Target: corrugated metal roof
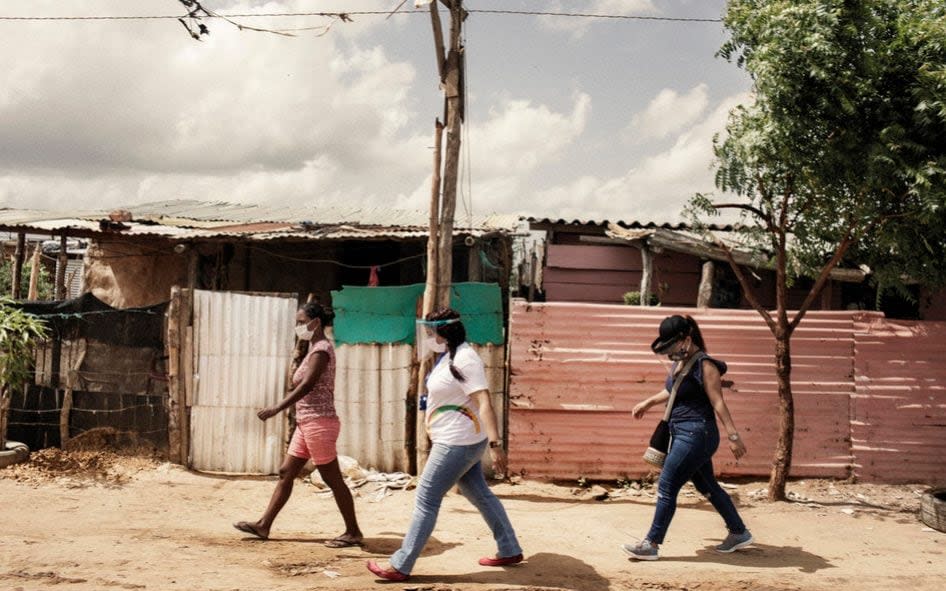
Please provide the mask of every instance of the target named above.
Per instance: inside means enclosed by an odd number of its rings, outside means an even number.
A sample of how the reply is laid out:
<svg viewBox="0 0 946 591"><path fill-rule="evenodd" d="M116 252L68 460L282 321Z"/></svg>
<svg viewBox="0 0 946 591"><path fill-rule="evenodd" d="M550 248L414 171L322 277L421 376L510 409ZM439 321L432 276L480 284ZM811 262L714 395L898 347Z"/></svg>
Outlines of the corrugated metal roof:
<svg viewBox="0 0 946 591"><path fill-rule="evenodd" d="M527 217L526 221L536 224L578 226L593 226L606 228L611 224L628 229L652 229L659 228L671 230L692 230L691 226L683 222L666 222L633 220L587 219L575 218L571 219L561 218L551 218ZM725 225L709 224L709 229L716 231L730 231L735 227L731 225Z"/></svg>
<svg viewBox="0 0 946 591"><path fill-rule="evenodd" d="M772 268L770 257L760 257L746 246L746 236L730 228L726 230L711 230L712 235L708 236L704 233L691 230L672 230L664 228L628 229L609 224L605 232L606 237L627 241L634 241L646 238L652 247L661 247L670 250L707 258L722 262L729 262L724 249L718 245L717 241L730 250L736 263L757 268ZM837 281L860 283L866 278L870 271L869 267L863 266L859 268L842 268L836 267L830 271L830 278ZM794 239L791 234L788 238L790 248Z"/></svg>
<svg viewBox="0 0 946 591"><path fill-rule="evenodd" d="M106 234L130 236L162 236L179 240L230 237L257 240L291 239L306 240L375 239L387 238L396 239L420 238L427 235L429 216L428 212L375 207L282 207L187 200L173 200L116 208L109 210L54 211L0 209L0 228L26 231L56 233L71 230L86 234ZM478 236L493 233L514 233L520 222L519 216L492 214L475 216L470 220L461 215L457 216L454 227L456 233ZM132 213L132 221L123 223L119 229L104 229L101 223L113 209L124 209Z"/></svg>

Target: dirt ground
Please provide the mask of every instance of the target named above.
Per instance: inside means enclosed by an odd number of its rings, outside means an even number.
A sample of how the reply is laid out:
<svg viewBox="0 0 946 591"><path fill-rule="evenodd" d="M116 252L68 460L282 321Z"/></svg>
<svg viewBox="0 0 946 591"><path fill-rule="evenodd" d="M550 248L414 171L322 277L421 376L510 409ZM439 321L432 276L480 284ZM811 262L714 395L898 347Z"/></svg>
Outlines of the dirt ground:
<svg viewBox="0 0 946 591"><path fill-rule="evenodd" d="M915 516L923 486L879 486L817 480L790 483L793 502L772 504L764 501L763 482L725 483L758 542L753 547L727 556L711 550L725 534L720 518L694 490L686 488L659 561L641 563L627 560L618 545L644 535L654 508L653 486L637 483L556 484L522 481L496 483L493 488L504 502L525 549L526 563L503 569L480 567L475 560L496 550L484 522L459 494L446 497L436 530L408 583L378 583L365 568L366 559L383 559L396 549L408 523L414 491L397 489L386 494L355 488L358 516L366 537L364 548L328 549L321 543L343 529L333 499L308 482L301 482L275 525L269 542L251 539L231 528L232 521L259 517L275 484L272 478L223 477L192 472L142 456L117 455L110 452L45 450L34 453L29 462L0 470L0 590L175 589L218 591L252 590L409 589L434 591L571 589L585 591L628 590L885 590L940 591L946 574L946 535L925 527Z"/></svg>

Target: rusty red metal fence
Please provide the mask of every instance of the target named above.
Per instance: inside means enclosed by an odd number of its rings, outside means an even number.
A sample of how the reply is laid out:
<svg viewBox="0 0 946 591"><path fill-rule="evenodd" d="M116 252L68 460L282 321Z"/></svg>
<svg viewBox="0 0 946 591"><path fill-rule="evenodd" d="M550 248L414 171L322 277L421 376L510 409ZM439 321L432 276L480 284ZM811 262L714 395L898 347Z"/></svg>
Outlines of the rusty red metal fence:
<svg viewBox="0 0 946 591"><path fill-rule="evenodd" d="M510 384L509 441L511 470L532 478L595 479L639 478L651 470L640 458L660 413L655 408L641 421L629 414L635 403L662 389L668 366L648 349L661 319L672 313L690 314L699 322L710 353L728 363L729 371L724 378L724 395L750 453L738 462L724 449L715 458L717 472L728 475L768 476L777 437L778 415L773 336L755 311L554 303L538 304L515 300L510 319ZM797 414L792 477L853 477L876 482L940 482L946 471L946 365L937 362L946 350L946 323L893 323L877 313L816 311L808 313L792 339L793 387ZM913 438L896 437L906 429ZM903 453L912 459L905 465Z"/></svg>

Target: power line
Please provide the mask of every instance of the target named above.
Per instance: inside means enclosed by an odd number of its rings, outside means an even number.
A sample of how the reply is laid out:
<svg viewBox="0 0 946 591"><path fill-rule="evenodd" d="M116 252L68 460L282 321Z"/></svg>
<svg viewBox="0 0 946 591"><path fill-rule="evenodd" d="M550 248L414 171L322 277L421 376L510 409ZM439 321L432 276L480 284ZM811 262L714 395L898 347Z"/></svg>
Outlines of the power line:
<svg viewBox="0 0 946 591"><path fill-rule="evenodd" d="M516 15L564 17L627 20L658 21L669 22L722 22L722 18L669 17L632 15L625 15L582 13L551 12L535 11L523 11L499 9L474 9L467 11L471 13Z"/></svg>
<svg viewBox="0 0 946 591"><path fill-rule="evenodd" d="M476 14L534 16L541 16L575 18L672 22L716 23L722 22L722 18L676 17L583 13L495 9L468 9L467 13ZM0 16L0 21L110 21L143 20L178 20L183 15L62 15L60 16ZM202 15L202 18L271 18L294 17L319 17L342 18L354 16L387 16L393 14L389 11L348 11L346 12L280 12L258 13L216 13L212 15ZM408 14L429 15L429 10L408 10L394 13L396 15Z"/></svg>

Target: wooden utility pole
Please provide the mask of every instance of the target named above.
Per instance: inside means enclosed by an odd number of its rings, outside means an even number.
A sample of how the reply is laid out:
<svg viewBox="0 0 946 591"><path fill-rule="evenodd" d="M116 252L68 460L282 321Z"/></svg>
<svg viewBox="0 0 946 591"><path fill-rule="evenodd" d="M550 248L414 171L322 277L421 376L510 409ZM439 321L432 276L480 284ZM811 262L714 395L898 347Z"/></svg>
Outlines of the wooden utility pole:
<svg viewBox="0 0 946 591"><path fill-rule="evenodd" d="M462 0L439 0L450 12L449 50L445 42L437 0L429 3L440 85L444 93L444 123L436 122L434 165L431 190L429 235L427 253L427 278L421 310L423 315L449 305L452 274L453 229L459 173L461 130L464 113L463 93L464 81L463 65L462 26L467 14L462 5ZM429 452L429 442L426 436L425 412L416 404L415 454L417 474L422 471ZM417 398L424 394L427 364L423 363L418 370L418 386L413 389ZM442 138L445 131L446 135L445 153L441 162Z"/></svg>
<svg viewBox="0 0 946 591"><path fill-rule="evenodd" d="M453 229L459 172L462 121L464 117L463 90L464 79L463 66L462 26L467 14L462 7L462 0L439 0L449 9L451 21L449 51L446 46L437 1L430 3L431 18L440 85L444 93L444 122L436 121L434 164L431 192L427 280L422 310L425 315L435 309L449 305L452 274ZM446 145L442 161L441 147L444 131L446 135Z"/></svg>

